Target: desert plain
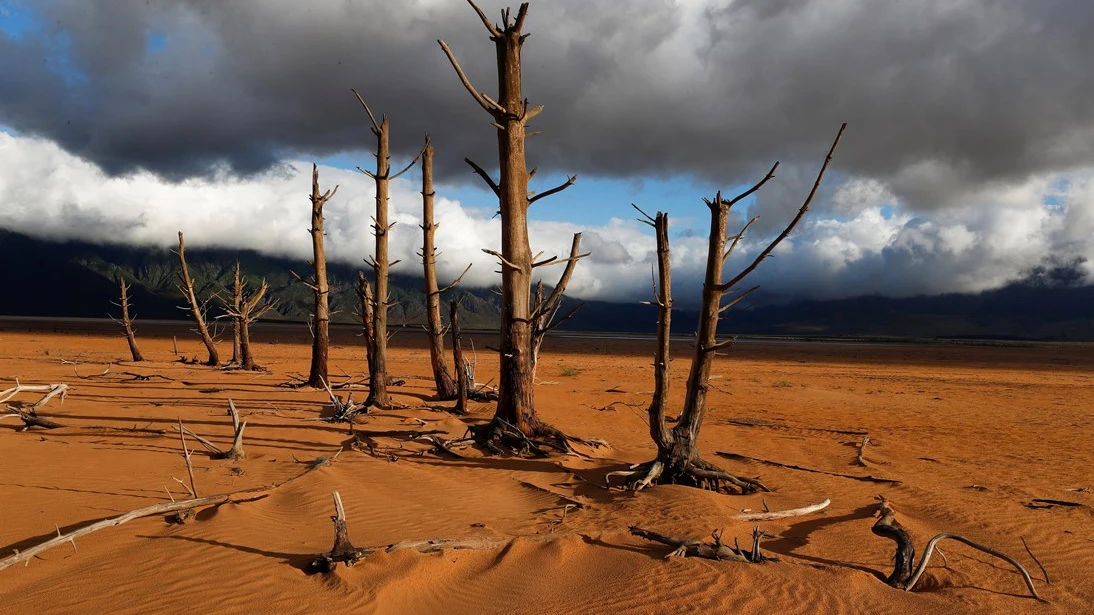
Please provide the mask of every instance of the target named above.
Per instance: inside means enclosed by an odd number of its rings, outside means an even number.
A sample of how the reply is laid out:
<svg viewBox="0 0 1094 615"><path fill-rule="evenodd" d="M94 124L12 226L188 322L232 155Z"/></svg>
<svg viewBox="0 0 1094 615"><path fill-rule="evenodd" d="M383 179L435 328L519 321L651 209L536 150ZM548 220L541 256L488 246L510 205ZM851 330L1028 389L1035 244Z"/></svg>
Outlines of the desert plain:
<svg viewBox="0 0 1094 615"><path fill-rule="evenodd" d="M737 474L761 478L773 492L732 496L673 485L636 492L604 489L605 475L654 456L645 415L653 385L653 340L550 337L538 365L536 399L541 417L570 434L604 440L611 446L541 459L485 456L473 449L460 449L462 460L439 454L424 436L452 439L493 415L490 403L473 402L470 416L454 416L435 400L424 336L409 331L394 336L388 360L398 407L374 410L353 425L327 423L331 405L326 391L284 386L308 370L309 348L304 327L256 329L255 355L265 372L226 371L176 360L199 356L200 342L182 325L144 328L137 336L148 361L130 363L124 339L107 327L9 323L0 325L0 389L21 384L69 384L66 400L53 399L37 411L63 428L25 430L16 416L0 422L0 558L101 519L189 494L177 423L225 448L231 444L230 397L247 423L242 461L214 460L190 438L195 486L201 496L290 481L259 499L205 507L183 525L156 515L98 531L0 571L0 614L289 613L809 613L1086 613L1094 604L1094 348L1087 345L1000 345L741 342L716 360L700 446L704 457ZM893 543L871 533L878 494L887 497L918 548L938 532L956 532L1010 555L1027 567L1044 602L1033 601L1013 567L958 543L946 541L913 592L894 590L882 581L892 569ZM754 525L769 533L761 549L779 561L754 564L665 556L673 549L630 535L629 525L705 540L716 530L749 546ZM352 568L340 566L332 574L308 574L308 562L331 549L334 491L343 499L351 542L377 550ZM362 399L363 348L348 329L335 333L331 354L331 378ZM423 553L382 548L402 540L495 539L497 548ZM498 369L489 334L467 335L479 382L489 382ZM809 515L758 523L731 519L742 512L789 509L829 499L830 506ZM679 411L689 360L686 340L674 344L670 416ZM11 401L32 404L41 395L27 392Z"/></svg>

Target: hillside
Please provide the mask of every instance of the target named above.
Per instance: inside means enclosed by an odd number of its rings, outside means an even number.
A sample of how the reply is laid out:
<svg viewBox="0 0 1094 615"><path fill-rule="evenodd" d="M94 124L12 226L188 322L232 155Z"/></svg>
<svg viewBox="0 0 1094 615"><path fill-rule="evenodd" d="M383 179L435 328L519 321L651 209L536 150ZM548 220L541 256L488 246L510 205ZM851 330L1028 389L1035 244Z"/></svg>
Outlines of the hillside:
<svg viewBox="0 0 1094 615"><path fill-rule="evenodd" d="M854 336L920 338L965 338L1076 341L1094 341L1094 286L1079 285L1075 278L1038 272L1022 282L984 293L897 298L869 296L827 301L794 301L774 303L760 295L755 304L730 314L720 327L727 333L808 336ZM180 293L175 289L176 256L169 250L76 242L51 242L0 229L0 315L66 317L104 317L113 312L118 293L112 278L116 270L133 282L132 303L140 318L185 319ZM188 248L187 257L201 297L226 294L236 259L249 281L267 280L278 307L271 318L304 322L310 312L311 292L290 274L291 270L306 275L308 263L246 251ZM564 328L576 331L653 332L656 318L653 309L638 303L614 303L591 301ZM462 287L450 291L448 299L461 299L463 325L468 328L492 328L498 325L499 298L491 289ZM424 298L420 277L401 276L392 277L391 325L416 325L424 322ZM353 289L357 268L335 263L328 266L331 283L331 301L335 322L353 322L358 301ZM696 329L695 310L679 309L674 312L673 334L687 335ZM214 302L211 313L220 313Z"/></svg>

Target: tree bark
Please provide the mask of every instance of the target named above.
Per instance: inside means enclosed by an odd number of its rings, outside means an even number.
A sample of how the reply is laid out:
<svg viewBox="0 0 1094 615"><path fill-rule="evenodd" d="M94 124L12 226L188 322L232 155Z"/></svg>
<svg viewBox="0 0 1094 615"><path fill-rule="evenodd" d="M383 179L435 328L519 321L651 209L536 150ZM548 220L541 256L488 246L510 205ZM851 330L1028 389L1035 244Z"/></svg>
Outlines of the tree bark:
<svg viewBox="0 0 1094 615"><path fill-rule="evenodd" d="M365 406L389 406L391 402L388 390L388 374L386 364L388 308L389 304L388 273L390 264L388 235L392 225L388 221L389 179L390 170L389 139L389 122L385 115L374 131L377 137L377 164L374 176L376 197L374 222L375 252L373 261L375 292L372 307L372 346L369 363L369 391Z"/></svg>
<svg viewBox="0 0 1094 615"><path fill-rule="evenodd" d="M310 284L314 294L313 321L313 337L311 361L309 375L306 385L317 388L324 388L329 381L328 372L329 338L329 285L327 275L324 239L324 226L323 207L336 192L338 187L324 192L320 192L318 167L313 163L311 203L311 227L310 232L312 237L314 276Z"/></svg>
<svg viewBox="0 0 1094 615"><path fill-rule="evenodd" d="M544 436L556 441L559 448L568 449L567 436L540 420L535 410L534 389L533 310L530 299L533 263L527 227L528 208L535 201L565 189L577 179L572 177L562 185L530 197L528 187L531 176L527 168L525 146L527 122L543 111L540 106L530 108L523 96L521 54L523 42L528 37L522 30L529 6L527 2L521 4L515 20L510 20L510 10L503 11L503 24L494 25L473 2L469 0L495 44L498 73L498 96L496 101L474 88L445 42L438 41L465 87L479 105L493 117L498 142L500 181L495 183L483 169L471 161L466 160L498 196L502 235L500 253L487 251L500 259L502 276L501 303L499 397L494 419L489 426L476 432L485 442L499 428L519 430L526 437Z"/></svg>
<svg viewBox="0 0 1094 615"><path fill-rule="evenodd" d="M133 362L138 362L143 361L143 356L139 349L135 337L135 332L129 308L128 287L123 276L119 273L117 277L119 283L120 293L120 301L119 305L122 312L122 318L121 322L124 330Z"/></svg>
<svg viewBox="0 0 1094 615"><path fill-rule="evenodd" d="M438 226L434 221L434 192L432 180L432 164L434 149L427 139L422 158L423 232L423 244L422 255L424 271L430 358L438 398L442 400L455 399L458 393L456 383L449 372L444 354L443 328L440 307L441 290L437 281L436 266L435 231Z"/></svg>
<svg viewBox="0 0 1094 615"><path fill-rule="evenodd" d="M206 324L203 307L198 301L194 289L194 283L189 273L184 252L185 248L183 231L178 233L179 245L176 253L179 257L180 265L179 277L181 282L177 287L187 300L200 337L208 352L208 358L205 364L211 366L219 366L219 358L218 351Z"/></svg>
<svg viewBox="0 0 1094 615"><path fill-rule="evenodd" d="M457 375L456 382L457 393L455 398L457 402L453 411L458 414L467 414L467 406L468 390L470 385L467 365L462 352L462 342L458 314L459 302L453 299L450 303L450 323L453 351L453 359Z"/></svg>
<svg viewBox="0 0 1094 615"><path fill-rule="evenodd" d="M755 218L733 237L727 236L728 215L732 206L755 192L774 176L778 163L754 186L727 202L718 191L713 200L705 199L711 215L707 260L700 309L695 351L686 386L684 405L677 424L669 434L666 430L665 413L668 386L669 336L672 305L667 215L659 212L655 219L643 214L656 231L658 262L658 284L655 303L659 308L658 340L655 361L655 391L649 410L650 435L659 450L655 459L632 470L608 473L607 480L614 476L625 477L624 486L636 490L663 483L680 484L714 490L734 487L744 493L769 489L756 479L735 476L700 457L696 443L705 414L710 374L714 358L718 351L733 344L733 339L717 341L717 326L722 314L756 289L752 288L740 293L726 305L722 305L722 297L755 269L794 228L808 210L845 129L845 123L840 129L822 165L812 189L795 216L778 236L746 267L728 282L723 282L724 265Z"/></svg>
<svg viewBox="0 0 1094 615"><path fill-rule="evenodd" d="M366 362L370 367L370 375L371 373L373 338L374 337L372 312L373 306L373 296L371 286L364 272L358 272L358 281L356 293L360 302L360 315L362 320L364 344L366 357Z"/></svg>
<svg viewBox="0 0 1094 615"><path fill-rule="evenodd" d="M241 360L241 326L240 319L236 316L232 316L233 336L233 354L230 363L236 365L240 364ZM238 315L242 305L242 290L240 278L240 266L238 260L234 268L232 308Z"/></svg>

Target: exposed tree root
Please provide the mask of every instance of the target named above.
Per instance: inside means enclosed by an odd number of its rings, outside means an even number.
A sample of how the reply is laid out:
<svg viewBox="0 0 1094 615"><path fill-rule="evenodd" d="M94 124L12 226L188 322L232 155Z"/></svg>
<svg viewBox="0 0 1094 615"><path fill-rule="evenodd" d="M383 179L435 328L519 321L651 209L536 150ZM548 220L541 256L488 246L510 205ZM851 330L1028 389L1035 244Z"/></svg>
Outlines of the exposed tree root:
<svg viewBox="0 0 1094 615"><path fill-rule="evenodd" d="M947 538L959 541L975 549L1003 560L1013 565L1022 577L1032 597L1038 600L1044 601L1039 595L1028 572L1019 562L1007 555L954 533L940 533L928 541L922 558L917 567L914 563L915 552L911 539L906 531L895 518L895 512L887 500L882 496L878 496L879 503L877 512L878 518L871 530L874 534L895 541L896 551L894 558L894 570L885 581L889 586L906 591L911 591L925 571L930 558L938 542Z"/></svg>
<svg viewBox="0 0 1094 615"><path fill-rule="evenodd" d="M724 561L735 561L745 563L762 563L768 561L778 561L777 558L770 557L763 555L760 549L761 539L770 535L756 527L753 531L753 543L752 548L748 550L741 549L735 538L733 547L722 542L722 530L715 530L711 532L712 542L703 542L696 540L664 535L654 531L631 525L630 531L633 535L675 548L664 557L698 557L708 559Z"/></svg>
<svg viewBox="0 0 1094 615"><path fill-rule="evenodd" d="M742 495L760 491L771 492L758 478L736 476L715 465L696 457L692 459L656 459L652 461L634 465L628 470L610 472L605 477L606 484L611 488L611 481L614 476L624 477L622 488L636 491L658 484L675 484L689 486L719 492L730 492L734 490Z"/></svg>
<svg viewBox="0 0 1094 615"><path fill-rule="evenodd" d="M607 447L607 443L599 439L589 439L570 436L550 425L540 422L530 427L528 436L515 425L499 417L495 416L491 421L480 425L468 426L468 435L464 438L448 442L449 445L470 441L483 450L496 455L544 458L549 456L551 451L582 456L581 452L573 448L571 442L594 448Z"/></svg>
<svg viewBox="0 0 1094 615"><path fill-rule="evenodd" d="M349 422L352 433L353 422L358 414L367 414L369 410L368 402L356 402L352 400L352 391L348 393L345 401L343 402L340 397L336 396L333 392L330 385L324 381L324 384L330 398L333 411L333 415L322 420L333 423Z"/></svg>

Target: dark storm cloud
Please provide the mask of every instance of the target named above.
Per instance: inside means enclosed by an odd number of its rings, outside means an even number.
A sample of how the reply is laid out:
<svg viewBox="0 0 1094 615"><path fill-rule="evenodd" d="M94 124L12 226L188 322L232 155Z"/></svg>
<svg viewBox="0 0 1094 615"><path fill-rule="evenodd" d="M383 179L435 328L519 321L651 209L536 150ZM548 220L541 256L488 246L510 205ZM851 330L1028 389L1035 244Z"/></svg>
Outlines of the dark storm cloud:
<svg viewBox="0 0 1094 615"><path fill-rule="evenodd" d="M790 174L810 177L840 121L852 123L836 167L844 174L881 179L908 203L921 207L947 206L978 187L1021 180L1033 173L1094 164L1094 84L1086 68L1094 52L1094 6L1086 0L924 0L881 3L863 0L789 0L584 2L559 0L533 3L527 25L526 94L548 108L535 122L546 134L531 142L531 162L548 171L627 177L691 175L728 185L752 179L777 157L807 170ZM490 164L496 143L486 117L462 89L433 39L447 40L477 86L493 91L493 48L472 10L462 1L131 0L88 2L55 0L29 3L41 26L14 38L0 36L0 121L22 132L42 135L116 173L144 167L176 179L207 172L221 163L243 174L261 170L294 153L318 155L371 146L371 134L348 89L360 88L375 110L392 116L395 153L411 156L428 130L437 142L439 171L447 178L469 177L460 160L468 154ZM481 2L488 15L496 16L501 2Z"/></svg>

